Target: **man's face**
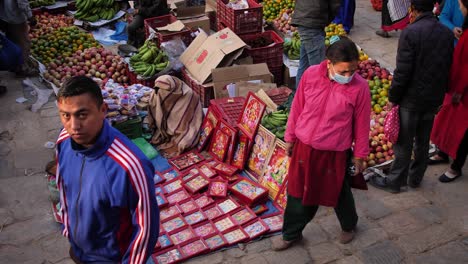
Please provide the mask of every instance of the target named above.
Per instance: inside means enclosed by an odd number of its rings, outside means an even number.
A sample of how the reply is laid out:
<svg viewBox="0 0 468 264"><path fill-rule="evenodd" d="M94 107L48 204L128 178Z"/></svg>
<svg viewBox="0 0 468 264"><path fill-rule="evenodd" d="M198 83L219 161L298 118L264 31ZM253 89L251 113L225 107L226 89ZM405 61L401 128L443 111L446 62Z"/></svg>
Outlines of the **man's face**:
<svg viewBox="0 0 468 264"><path fill-rule="evenodd" d="M59 98L58 105L61 122L68 133L75 142L87 148L91 147L95 143L96 139L102 128L103 122L105 118L107 110L107 106L104 102L101 106L98 106L97 102L91 95L86 93L81 95L64 98Z"/></svg>

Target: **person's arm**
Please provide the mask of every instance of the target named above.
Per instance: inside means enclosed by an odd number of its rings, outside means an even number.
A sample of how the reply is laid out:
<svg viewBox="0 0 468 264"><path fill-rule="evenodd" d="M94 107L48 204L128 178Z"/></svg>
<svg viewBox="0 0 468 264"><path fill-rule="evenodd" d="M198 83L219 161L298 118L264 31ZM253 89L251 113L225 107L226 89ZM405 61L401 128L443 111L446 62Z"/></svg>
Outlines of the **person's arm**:
<svg viewBox="0 0 468 264"><path fill-rule="evenodd" d="M359 158L364 159L368 156L369 152L369 136L370 126L371 104L371 97L370 92L368 87L365 88L367 89L363 89L357 99L356 107L355 107L353 115L353 133L355 146L354 147L354 156Z"/></svg>
<svg viewBox="0 0 468 264"><path fill-rule="evenodd" d="M454 13L453 6L453 1L451 0L447 1L446 1L444 5L441 13L439 16L439 20L442 24L446 26L447 26L452 32L455 26L452 21L453 17L453 11Z"/></svg>
<svg viewBox="0 0 468 264"><path fill-rule="evenodd" d="M56 142L56 160L57 164L56 169L57 169L55 175L56 175L56 179L57 189L59 190L60 200L60 204L61 208L60 208L62 224L62 235L68 238L69 237L68 224L68 220L67 203L66 198L65 191L63 187L64 182L62 176L60 172L60 160L59 158L61 150L61 142L67 138L69 137L69 136L65 129L62 129Z"/></svg>
<svg viewBox="0 0 468 264"><path fill-rule="evenodd" d="M389 101L395 104L399 104L401 100L404 95L413 75L414 67L414 48L411 42L411 32L404 30L401 35L399 41L397 53L396 63L396 67L393 78L391 86L389 93Z"/></svg>
<svg viewBox="0 0 468 264"><path fill-rule="evenodd" d="M128 207L131 216L132 234L130 243L124 255L121 263L144 264L152 253L156 244L159 233L159 211L155 196L153 179L154 169L150 162L146 160L135 161L133 165L134 170L127 171L128 179L126 187L127 191Z"/></svg>
<svg viewBox="0 0 468 264"><path fill-rule="evenodd" d="M295 142L296 138L295 132L296 128L296 124L297 120L301 113L302 113L305 101L304 93L305 85L307 77L306 71L302 76L295 95L293 100L289 115L286 129L284 138L286 142L293 143Z"/></svg>
<svg viewBox="0 0 468 264"><path fill-rule="evenodd" d="M329 23L334 20L341 6L342 1L340 0L330 0L329 3Z"/></svg>

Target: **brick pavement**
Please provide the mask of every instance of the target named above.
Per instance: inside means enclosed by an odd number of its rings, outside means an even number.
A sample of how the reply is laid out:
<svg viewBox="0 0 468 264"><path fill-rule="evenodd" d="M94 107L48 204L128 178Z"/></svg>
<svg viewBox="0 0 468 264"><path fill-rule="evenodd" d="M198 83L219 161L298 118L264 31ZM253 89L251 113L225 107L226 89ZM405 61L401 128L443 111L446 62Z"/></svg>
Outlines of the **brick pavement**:
<svg viewBox="0 0 468 264"><path fill-rule="evenodd" d="M186 262L207 264L226 263L247 263L251 264L278 263L433 263L468 263L468 207L467 203L468 177L463 177L451 184L440 184L436 179L445 169L444 165L430 166L420 189L416 190L410 189L400 194L394 195L372 188L368 191L354 191L360 219L356 239L348 245L341 245L336 240L339 230L337 220L332 209L321 207L316 219L307 226L304 232L304 240L293 248L279 253L272 251L270 238L265 239L235 248L196 258ZM19 80L2 72L0 78L10 87L7 95L0 98L0 263L72 263L68 256L68 243L59 233L60 228L52 219L45 178L42 172L44 165L53 156L53 151L44 147L45 142L55 140L60 123L55 113L55 105L52 100L36 113L27 110L29 103L21 104L14 103L19 96L32 97L23 91ZM371 57L380 61L383 66L394 69L398 33L392 33L393 38L383 39L374 34L380 25L380 13L373 11L368 0L358 0L354 27L350 35ZM464 174L468 176L468 167L464 166Z"/></svg>

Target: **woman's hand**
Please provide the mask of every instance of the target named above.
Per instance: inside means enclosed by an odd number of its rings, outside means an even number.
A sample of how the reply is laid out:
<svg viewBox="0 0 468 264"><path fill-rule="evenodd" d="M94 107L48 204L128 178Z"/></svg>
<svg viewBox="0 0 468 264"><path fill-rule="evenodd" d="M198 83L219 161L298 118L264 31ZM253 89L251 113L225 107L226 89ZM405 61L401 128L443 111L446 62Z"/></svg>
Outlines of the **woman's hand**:
<svg viewBox="0 0 468 264"><path fill-rule="evenodd" d="M355 175L356 175L363 172L364 168L364 160L361 158L355 157L354 156L353 161L355 168L354 176Z"/></svg>
<svg viewBox="0 0 468 264"><path fill-rule="evenodd" d="M286 149L286 153L290 158L292 155L293 148L294 146L294 142L286 142L286 146L285 151Z"/></svg>

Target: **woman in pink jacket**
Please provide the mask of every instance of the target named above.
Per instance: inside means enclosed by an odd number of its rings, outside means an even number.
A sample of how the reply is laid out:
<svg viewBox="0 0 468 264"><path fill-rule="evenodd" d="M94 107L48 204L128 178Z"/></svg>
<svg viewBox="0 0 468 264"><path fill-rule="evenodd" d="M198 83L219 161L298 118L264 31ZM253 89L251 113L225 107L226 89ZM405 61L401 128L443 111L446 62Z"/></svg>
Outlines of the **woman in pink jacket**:
<svg viewBox="0 0 468 264"><path fill-rule="evenodd" d="M355 167L355 175L363 171L363 160L367 157L369 150L369 143L371 97L367 81L355 73L358 68L359 54L355 44L346 37L337 40L333 40L326 53L327 59L320 64L309 67L301 79L291 109L285 136L288 154L292 156L289 172L288 191L288 199L285 211L282 234L273 241L273 250L283 250L302 238L302 230L313 218L320 205L334 207L342 230L340 238L340 243L349 243L354 237L354 233L358 218L348 176L346 176L347 162L352 144L354 149L353 159Z"/></svg>

